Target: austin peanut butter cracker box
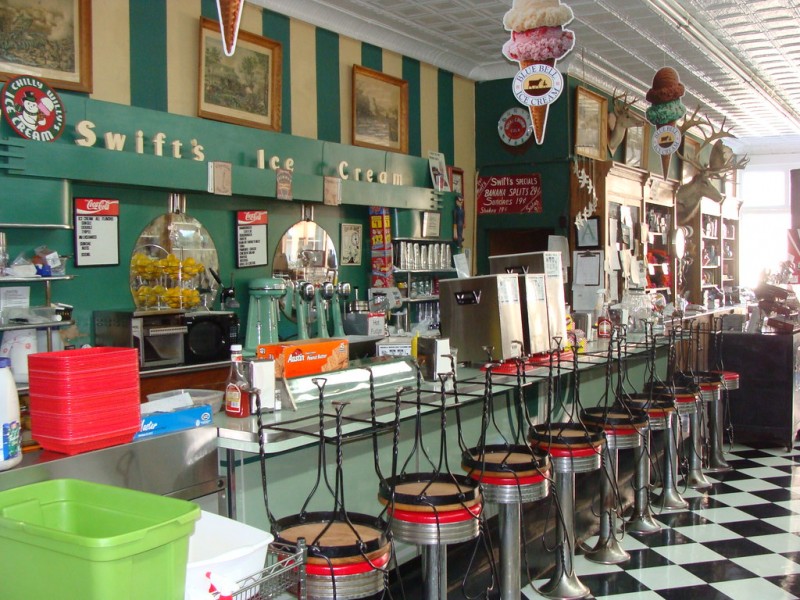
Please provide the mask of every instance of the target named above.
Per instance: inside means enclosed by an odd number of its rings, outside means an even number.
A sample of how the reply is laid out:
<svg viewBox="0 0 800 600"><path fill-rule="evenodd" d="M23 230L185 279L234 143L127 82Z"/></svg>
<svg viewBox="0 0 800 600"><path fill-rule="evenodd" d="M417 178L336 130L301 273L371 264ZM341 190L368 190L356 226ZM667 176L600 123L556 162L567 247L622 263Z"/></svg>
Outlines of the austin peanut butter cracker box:
<svg viewBox="0 0 800 600"><path fill-rule="evenodd" d="M344 369L349 366L349 345L347 339L338 339L317 338L300 341L258 345L256 351L257 358L262 359L274 358L276 378L291 378L316 374Z"/></svg>

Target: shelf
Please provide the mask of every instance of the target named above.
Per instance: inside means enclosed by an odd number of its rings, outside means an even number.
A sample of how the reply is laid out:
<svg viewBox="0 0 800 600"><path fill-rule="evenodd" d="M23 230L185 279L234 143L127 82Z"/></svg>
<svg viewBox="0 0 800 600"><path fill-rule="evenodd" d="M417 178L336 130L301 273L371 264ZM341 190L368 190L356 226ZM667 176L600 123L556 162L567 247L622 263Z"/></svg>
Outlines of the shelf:
<svg viewBox="0 0 800 600"><path fill-rule="evenodd" d="M394 271L396 273L406 273L413 274L417 273L421 274L428 273L455 273L457 269L453 268L425 269L401 269L395 268Z"/></svg>
<svg viewBox="0 0 800 600"><path fill-rule="evenodd" d="M65 321L59 321L36 323L28 323L16 324L0 325L0 332L31 329L52 329L64 327L72 325L75 323L72 319Z"/></svg>
<svg viewBox="0 0 800 600"><path fill-rule="evenodd" d="M722 237L722 240L729 241L734 241L737 239L734 237Z"/></svg>
<svg viewBox="0 0 800 600"><path fill-rule="evenodd" d="M702 235L702 239L706 240L719 241L719 238L715 236L711 236L704 234Z"/></svg>
<svg viewBox="0 0 800 600"><path fill-rule="evenodd" d="M443 239L437 238L430 238L408 237L396 237L392 238L392 242L417 242L434 243L451 244L452 240Z"/></svg>
<svg viewBox="0 0 800 600"><path fill-rule="evenodd" d="M701 268L706 269L717 269L721 266L719 265L702 265Z"/></svg>
<svg viewBox="0 0 800 600"><path fill-rule="evenodd" d="M430 296L426 296L414 298L402 298L400 302L407 303L419 303L436 301L440 300L438 295L432 295Z"/></svg>
<svg viewBox="0 0 800 600"><path fill-rule="evenodd" d="M16 283L39 282L60 281L73 279L73 275L67 275L63 276L40 277L36 276L32 277L14 277L6 276L0 277L0 283Z"/></svg>

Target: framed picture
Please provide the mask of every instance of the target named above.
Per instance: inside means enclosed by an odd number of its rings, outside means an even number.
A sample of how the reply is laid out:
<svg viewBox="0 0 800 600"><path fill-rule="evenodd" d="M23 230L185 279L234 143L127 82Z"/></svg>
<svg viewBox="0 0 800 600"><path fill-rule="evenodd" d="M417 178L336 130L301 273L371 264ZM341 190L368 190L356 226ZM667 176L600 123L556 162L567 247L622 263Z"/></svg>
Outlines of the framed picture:
<svg viewBox="0 0 800 600"><path fill-rule="evenodd" d="M200 30L200 59L198 115L205 118L258 128L279 131L281 123L281 84L282 50L280 43L245 31L240 31L235 54L229 58L224 55L218 21L202 18Z"/></svg>
<svg viewBox="0 0 800 600"><path fill-rule="evenodd" d="M5 81L19 75L31 75L44 80L55 88L91 93L93 89L92 77L91 0L39 0L35 3L6 0L0 0L0 39L4 40L2 53L0 53L0 81Z"/></svg>
<svg viewBox="0 0 800 600"><path fill-rule="evenodd" d="M638 124L628 128L626 132L624 143L624 160L627 165L638 168L647 169L649 158L649 143L645 142L649 139L649 128L647 123L643 121Z"/></svg>
<svg viewBox="0 0 800 600"><path fill-rule="evenodd" d="M362 224L353 224L341 223L341 242L340 246L341 262L342 266L356 266L361 265L362 245Z"/></svg>
<svg viewBox="0 0 800 600"><path fill-rule="evenodd" d="M449 179L451 187L451 191L453 192L460 198L464 198L464 173L463 169L457 167L449 166L448 171Z"/></svg>
<svg viewBox="0 0 800 600"><path fill-rule="evenodd" d="M604 97L585 88L578 86L576 92L575 127L575 153L584 156L598 160L606 160L607 156L607 101Z"/></svg>
<svg viewBox="0 0 800 600"><path fill-rule="evenodd" d="M352 81L352 145L404 153L408 153L408 82L358 65L354 65Z"/></svg>
<svg viewBox="0 0 800 600"><path fill-rule="evenodd" d="M697 170L694 165L691 164L690 160L698 160L698 153L700 146L700 142L688 137L683 138L682 166L681 183L689 183L693 177L697 174Z"/></svg>
<svg viewBox="0 0 800 600"><path fill-rule="evenodd" d="M599 217L590 217L585 222L582 227L578 227L576 233L576 247L582 249L595 249L600 248L600 232Z"/></svg>
<svg viewBox="0 0 800 600"><path fill-rule="evenodd" d="M424 211L422 217L422 238L440 238L441 217L440 213L431 211Z"/></svg>

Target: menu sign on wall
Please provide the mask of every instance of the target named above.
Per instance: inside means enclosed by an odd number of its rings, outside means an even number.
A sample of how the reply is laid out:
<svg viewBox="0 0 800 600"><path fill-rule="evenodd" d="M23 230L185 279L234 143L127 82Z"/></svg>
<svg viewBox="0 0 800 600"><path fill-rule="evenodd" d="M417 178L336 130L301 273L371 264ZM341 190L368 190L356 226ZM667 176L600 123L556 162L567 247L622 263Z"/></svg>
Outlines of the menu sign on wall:
<svg viewBox="0 0 800 600"><path fill-rule="evenodd" d="M541 176L537 173L532 174L478 177L477 201L478 215L530 213L543 213Z"/></svg>
<svg viewBox="0 0 800 600"><path fill-rule="evenodd" d="M119 200L96 198L74 198L74 222L75 266L94 266L119 265L119 224L120 204Z"/></svg>
<svg viewBox="0 0 800 600"><path fill-rule="evenodd" d="M264 210L251 210L249 211L237 211L237 228L236 232L237 246L237 268L267 265L268 259L268 212Z"/></svg>

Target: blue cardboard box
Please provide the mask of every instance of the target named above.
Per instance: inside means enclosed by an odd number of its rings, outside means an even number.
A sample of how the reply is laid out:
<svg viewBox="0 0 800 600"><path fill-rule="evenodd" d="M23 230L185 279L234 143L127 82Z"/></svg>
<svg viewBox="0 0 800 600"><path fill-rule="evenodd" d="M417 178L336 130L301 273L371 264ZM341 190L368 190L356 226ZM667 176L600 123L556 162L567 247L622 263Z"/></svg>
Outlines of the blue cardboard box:
<svg viewBox="0 0 800 600"><path fill-rule="evenodd" d="M206 404L186 408L170 412L163 412L153 413L142 417L140 431L135 435L134 440L150 437L187 429L208 425L212 423L212 405Z"/></svg>

